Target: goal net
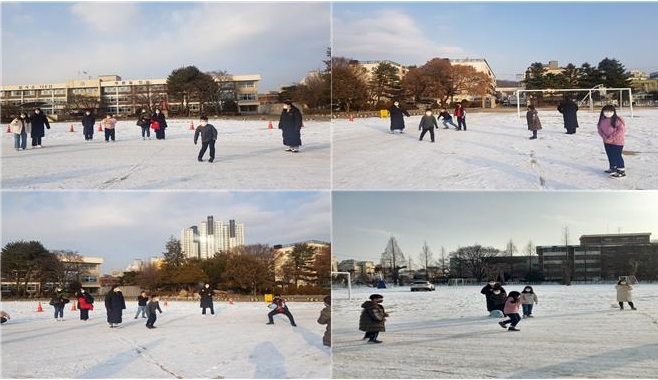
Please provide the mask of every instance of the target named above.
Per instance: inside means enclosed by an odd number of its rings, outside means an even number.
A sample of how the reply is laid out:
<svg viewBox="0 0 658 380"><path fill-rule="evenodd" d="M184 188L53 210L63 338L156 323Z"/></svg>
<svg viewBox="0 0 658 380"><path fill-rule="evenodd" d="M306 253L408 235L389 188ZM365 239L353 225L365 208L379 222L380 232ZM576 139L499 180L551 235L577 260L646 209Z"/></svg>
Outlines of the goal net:
<svg viewBox="0 0 658 380"><path fill-rule="evenodd" d="M581 89L577 88L565 89L519 90L515 92L516 99L520 100L516 102L518 117L522 116L521 104L526 105L532 104L536 106L543 103L550 104L556 104L563 99L565 95L569 97L577 103L580 109L588 108L590 112L599 112L603 105L610 104L614 105L617 109L617 113L621 113L627 107L630 111L630 116L633 117L633 97L631 88L609 88L599 85L589 89Z"/></svg>
<svg viewBox="0 0 658 380"><path fill-rule="evenodd" d="M463 278L450 278L447 283L448 286L464 286L465 283Z"/></svg>
<svg viewBox="0 0 658 380"><path fill-rule="evenodd" d="M637 277L633 275L629 275L627 276L619 276L619 281L624 280L629 284L633 285L638 283Z"/></svg>
<svg viewBox="0 0 658 380"><path fill-rule="evenodd" d="M332 289L347 289L348 300L349 298L351 301L351 293L352 287L351 274L348 272L331 272ZM332 297L334 296L332 292Z"/></svg>

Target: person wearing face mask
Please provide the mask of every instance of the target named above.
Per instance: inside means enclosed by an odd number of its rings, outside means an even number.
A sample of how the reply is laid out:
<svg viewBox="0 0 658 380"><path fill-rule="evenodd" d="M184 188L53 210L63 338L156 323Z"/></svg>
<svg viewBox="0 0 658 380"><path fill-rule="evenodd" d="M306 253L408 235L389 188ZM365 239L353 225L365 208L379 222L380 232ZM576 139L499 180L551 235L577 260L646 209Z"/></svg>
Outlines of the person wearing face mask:
<svg viewBox="0 0 658 380"><path fill-rule="evenodd" d="M490 314L494 310L502 310L502 308L495 307L501 303L499 302L495 302L491 295L494 295L494 289L499 291L496 295L496 299L500 293L505 292L504 288L493 279L489 279L488 283L481 289L481 294L485 295L486 300L487 310Z"/></svg>
<svg viewBox="0 0 658 380"><path fill-rule="evenodd" d="M136 124L137 125L141 127L141 133L143 140L149 139L150 141L150 130L151 120L146 110L142 109L137 121Z"/></svg>
<svg viewBox="0 0 658 380"><path fill-rule="evenodd" d="M278 129L282 129L283 145L287 146L286 152L287 151L295 153L299 152L299 148L302 144L301 139L301 130L303 122L302 114L298 108L294 106L290 100L284 101L284 103L278 127Z"/></svg>
<svg viewBox="0 0 658 380"><path fill-rule="evenodd" d="M463 103L457 103L456 107L453 114L456 117L458 125L457 130L462 130L462 129L466 132L467 128L465 120L466 112L462 104Z"/></svg>
<svg viewBox="0 0 658 380"><path fill-rule="evenodd" d="M95 121L95 117L90 110L87 110L82 117L81 123L83 126L83 134L86 141L92 141L93 139Z"/></svg>
<svg viewBox="0 0 658 380"><path fill-rule="evenodd" d="M409 117L410 115L407 110L401 107L399 101L396 100L390 108L388 109L390 117L390 134L394 133L394 130L398 130L402 133L404 133L405 126L404 117L405 116Z"/></svg>
<svg viewBox="0 0 658 380"><path fill-rule="evenodd" d="M158 121L159 128L155 130L156 138L156 139L160 140L164 140L165 138L165 130L167 126L166 119L164 114L160 109L156 109L154 115L150 118L154 121Z"/></svg>
<svg viewBox="0 0 658 380"><path fill-rule="evenodd" d="M10 130L14 136L14 147L16 151L25 150L27 146L27 134L31 132L31 123L30 119L25 112L21 112L19 117L15 118L10 124Z"/></svg>
<svg viewBox="0 0 658 380"><path fill-rule="evenodd" d="M511 291L504 301L504 307L503 312L509 319L499 322L499 325L503 328L507 328L506 324L511 324L507 331L521 331L516 328L517 325L521 319L519 312L519 306L521 303L521 294L517 291Z"/></svg>
<svg viewBox="0 0 658 380"><path fill-rule="evenodd" d="M538 304L538 300L537 296L534 292L532 286L526 286L521 293L521 300L522 304L523 318L533 317L532 312L534 304Z"/></svg>
<svg viewBox="0 0 658 380"><path fill-rule="evenodd" d="M421 118L419 126L419 130L423 129L422 130L419 141L422 141L424 136L428 131L430 134L432 144L435 142L435 138L434 129L438 129L438 124L436 119L431 109L428 108L425 113Z"/></svg>
<svg viewBox="0 0 658 380"><path fill-rule="evenodd" d="M500 284L496 283L493 288L489 297L492 305L492 309L489 315L495 317L500 317L502 311L504 314L504 309L505 303L507 296L507 294L505 290Z"/></svg>
<svg viewBox="0 0 658 380"><path fill-rule="evenodd" d="M113 117L113 115L108 113L105 118L101 120L101 124L103 128L105 136L105 141L108 142L110 141L115 142L115 125L117 124L117 120Z"/></svg>
<svg viewBox="0 0 658 380"><path fill-rule="evenodd" d="M538 113L534 105L527 105L527 111L526 118L527 120L528 130L532 131L533 135L529 139L533 140L537 138L537 134L538 130L543 129L539 118Z"/></svg>
<svg viewBox="0 0 658 380"><path fill-rule="evenodd" d="M217 139L217 130L212 124L208 124L208 120L206 116L201 116L199 124L195 131L194 139L194 143L196 146L199 136L201 136L202 146L198 154L198 161L201 162L203 161L203 157L207 149L210 148L210 155L209 162L212 163L215 158L215 142Z"/></svg>
<svg viewBox="0 0 658 380"><path fill-rule="evenodd" d="M369 300L364 302L361 306L363 310L362 311L359 322L359 330L365 332L364 339L368 339L368 343L382 343L382 341L377 339L380 332L384 332L386 319L389 315L386 313L384 308L381 304L383 301L383 296L379 294L372 294L369 298Z"/></svg>
<svg viewBox="0 0 658 380"><path fill-rule="evenodd" d="M626 301L631 308L631 310L637 310L632 300L632 293L633 287L624 279L620 279L617 285L616 284L617 299L619 306L620 310L624 310L624 305L622 304Z"/></svg>
<svg viewBox="0 0 658 380"><path fill-rule="evenodd" d="M626 176L625 166L622 154L625 141L625 136L626 128L624 120L616 114L615 106L611 105L605 105L601 111L597 126L598 132L603 140L605 150L609 163L609 169L605 171L612 177L617 178Z"/></svg>
<svg viewBox="0 0 658 380"><path fill-rule="evenodd" d="M45 135L45 129L50 129L50 125L46 116L41 110L40 108L35 108L34 113L30 119L31 121L31 128L32 148L42 148L42 139Z"/></svg>
<svg viewBox="0 0 658 380"><path fill-rule="evenodd" d="M200 306L202 309L202 315L206 316L206 308L209 308L211 315L215 315L214 311L213 298L214 293L209 284L206 283L203 288L199 291L200 299Z"/></svg>

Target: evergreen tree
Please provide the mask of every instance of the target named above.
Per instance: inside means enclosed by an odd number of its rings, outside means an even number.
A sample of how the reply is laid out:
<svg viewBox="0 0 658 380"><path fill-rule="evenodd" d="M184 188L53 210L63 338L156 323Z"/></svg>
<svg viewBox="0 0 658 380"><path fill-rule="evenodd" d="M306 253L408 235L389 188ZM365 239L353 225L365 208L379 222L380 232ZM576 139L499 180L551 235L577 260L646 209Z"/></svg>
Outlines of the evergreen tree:
<svg viewBox="0 0 658 380"><path fill-rule="evenodd" d="M163 254L164 258L164 263L166 267L175 268L181 267L186 261L186 257L182 249L181 242L172 235L166 243L166 250Z"/></svg>
<svg viewBox="0 0 658 380"><path fill-rule="evenodd" d="M626 88L630 87L630 74L618 60L606 58L599 63L597 68L604 86L611 88Z"/></svg>
<svg viewBox="0 0 658 380"><path fill-rule="evenodd" d="M544 66L541 62L534 62L526 72L526 76L523 82L528 90L542 89L546 88L544 80L544 75L547 71Z"/></svg>
<svg viewBox="0 0 658 380"><path fill-rule="evenodd" d="M382 62L375 68L371 74L371 78L369 86L373 101L377 104L384 99L395 99L400 97L402 89L401 88L400 79L397 68L387 62Z"/></svg>

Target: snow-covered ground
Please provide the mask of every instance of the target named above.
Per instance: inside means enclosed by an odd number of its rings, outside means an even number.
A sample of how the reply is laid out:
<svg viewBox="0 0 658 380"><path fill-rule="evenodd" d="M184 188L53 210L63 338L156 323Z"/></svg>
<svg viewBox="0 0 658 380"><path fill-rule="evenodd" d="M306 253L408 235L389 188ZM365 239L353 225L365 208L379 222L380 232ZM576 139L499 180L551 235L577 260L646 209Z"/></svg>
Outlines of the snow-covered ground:
<svg viewBox="0 0 658 380"><path fill-rule="evenodd" d="M520 333L503 330L497 323L500 319L488 317L484 297L480 292L481 286L439 287L433 292L410 292L408 287L382 289L364 288L352 289L352 299L348 300L346 289L333 289L332 296L333 363L332 372L334 378L631 378L655 378L658 371L658 284L636 284L633 294L637 311L617 309L614 284L601 285L534 285L539 301L532 313L536 316L519 322ZM390 316L386 323L386 331L378 335L383 344L369 344L362 340L363 334L357 329L362 304L372 292L384 295L383 305ZM523 291L522 285L506 285L506 291Z"/></svg>
<svg viewBox="0 0 658 380"><path fill-rule="evenodd" d="M28 150L17 152L13 147L13 133L2 133L2 189L67 189L134 190L191 189L199 190L218 189L244 190L330 189L330 122L306 120L302 132L302 148L300 153L285 152L280 131L277 127L278 120L273 120L273 129L268 129L269 120L240 120L210 119L210 123L218 129L218 139L216 143L216 162L208 163L209 151L205 156L205 162L197 162L197 156L201 143L193 145L194 131L189 130L191 120L169 120L166 140L156 140L153 131L150 140L142 141L141 129L132 121L120 121L116 127L116 143L104 142L104 132L95 131L92 143L84 141L81 123L73 123L75 132L69 132L71 123L52 123L43 140L43 148L31 149L28 135Z"/></svg>
<svg viewBox="0 0 658 380"><path fill-rule="evenodd" d="M286 316L279 314L274 317L275 325L266 325L268 308L262 303L215 303L216 317L201 315L197 302L169 302L166 307L160 302L163 313L158 315L156 329L150 330L145 327L145 319L133 319L137 307L136 302L128 302L121 328L110 329L106 321L105 309L101 301L86 322L79 320L79 314L67 307L64 312L65 321L59 323L54 320L52 307L43 302L44 313L36 313L37 302L2 302L1 309L10 313L12 319L0 328L2 343L2 378L275 378L330 378L331 350L321 344L325 326L317 324L317 319L324 304L315 302L291 302L289 306L298 326L291 327Z"/></svg>
<svg viewBox="0 0 658 380"><path fill-rule="evenodd" d="M405 117L405 134L389 134L390 119L371 118L337 119L332 123L333 189L387 189L396 190L419 189L454 189L465 190L488 189L613 189L658 189L658 109L635 109L634 118L630 117L628 107L619 112L628 124L624 156L628 176L621 179L611 179L603 171L609 168L603 144L595 129L599 114L583 110L578 112L579 126L576 135L566 135L561 114L553 109L538 109L543 128L537 140L527 140L531 133L527 128L525 113L519 119L515 110L491 112L470 112L467 116L468 131L444 130L440 120L435 144L430 143L429 134L420 143L418 126L421 116Z"/></svg>

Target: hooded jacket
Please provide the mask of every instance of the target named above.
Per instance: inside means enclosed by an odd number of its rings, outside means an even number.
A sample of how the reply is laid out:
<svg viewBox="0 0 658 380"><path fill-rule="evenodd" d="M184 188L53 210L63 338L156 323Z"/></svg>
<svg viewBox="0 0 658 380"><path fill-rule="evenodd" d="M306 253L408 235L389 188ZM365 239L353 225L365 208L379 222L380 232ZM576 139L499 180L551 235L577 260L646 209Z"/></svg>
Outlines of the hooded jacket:
<svg viewBox="0 0 658 380"><path fill-rule="evenodd" d="M385 311L382 305L371 300L369 300L364 302L361 306L363 309L360 317L359 326L359 330L366 332L381 332L385 331L385 320L388 315Z"/></svg>

